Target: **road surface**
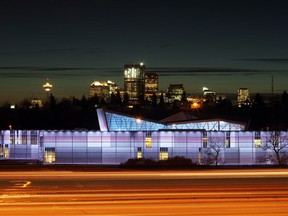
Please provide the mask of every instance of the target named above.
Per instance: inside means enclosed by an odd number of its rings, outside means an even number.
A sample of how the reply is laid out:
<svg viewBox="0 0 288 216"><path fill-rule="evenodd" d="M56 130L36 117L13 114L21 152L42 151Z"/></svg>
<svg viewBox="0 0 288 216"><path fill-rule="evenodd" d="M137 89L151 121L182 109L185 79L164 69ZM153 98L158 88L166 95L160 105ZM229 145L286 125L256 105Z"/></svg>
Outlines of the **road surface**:
<svg viewBox="0 0 288 216"><path fill-rule="evenodd" d="M78 172L68 171L17 171L1 172L0 183L0 215L77 215L142 216L163 215L167 216L186 215L248 215L275 216L288 215L288 169L254 169L242 170L168 171L130 171L116 170L114 171Z"/></svg>

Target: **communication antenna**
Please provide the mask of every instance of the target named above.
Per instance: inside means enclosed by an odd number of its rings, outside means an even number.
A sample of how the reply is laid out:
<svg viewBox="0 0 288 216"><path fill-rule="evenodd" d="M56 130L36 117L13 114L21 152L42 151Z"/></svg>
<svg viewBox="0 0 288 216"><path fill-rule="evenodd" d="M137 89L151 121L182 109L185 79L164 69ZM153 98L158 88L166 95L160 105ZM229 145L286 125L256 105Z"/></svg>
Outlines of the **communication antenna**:
<svg viewBox="0 0 288 216"><path fill-rule="evenodd" d="M273 100L274 94L274 77L272 74L271 81L271 96Z"/></svg>

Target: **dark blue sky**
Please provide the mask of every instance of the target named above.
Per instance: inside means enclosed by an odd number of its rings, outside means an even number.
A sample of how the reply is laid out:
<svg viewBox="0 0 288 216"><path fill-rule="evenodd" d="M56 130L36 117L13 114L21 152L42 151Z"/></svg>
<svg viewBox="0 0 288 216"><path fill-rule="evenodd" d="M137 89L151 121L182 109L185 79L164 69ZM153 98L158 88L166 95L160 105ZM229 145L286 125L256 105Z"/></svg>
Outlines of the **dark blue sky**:
<svg viewBox="0 0 288 216"><path fill-rule="evenodd" d="M246 0L183 0L172 1L160 0L45 0L38 1L19 0L0 0L0 7L0 102L7 101L17 101L26 97L44 97L42 86L47 76L54 86L53 93L58 98L73 95L77 97L87 96L89 85L95 80L104 80L111 79L117 82L119 86L123 88L123 64L144 62L148 70L159 72L160 89L165 90L170 83L183 83L187 93L195 94L201 92L202 87L206 86L220 93L236 93L239 87L248 87L252 93L271 92L271 77L274 76L275 91L280 93L287 89L288 73L288 17L286 1Z"/></svg>

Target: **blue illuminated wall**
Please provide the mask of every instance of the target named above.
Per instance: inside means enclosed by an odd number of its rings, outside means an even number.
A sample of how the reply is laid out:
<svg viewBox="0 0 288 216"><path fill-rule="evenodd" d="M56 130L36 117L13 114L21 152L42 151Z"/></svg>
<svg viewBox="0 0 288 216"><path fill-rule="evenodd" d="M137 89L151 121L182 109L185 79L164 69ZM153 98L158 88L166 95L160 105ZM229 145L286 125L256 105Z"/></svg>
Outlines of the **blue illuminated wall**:
<svg viewBox="0 0 288 216"><path fill-rule="evenodd" d="M20 131L19 129L18 133L11 131L0 131L0 159L32 159L41 161L45 163L50 163L46 157L52 157L51 163L60 164L119 164L124 162L131 158L136 158L140 150L142 158L149 158L159 160L161 151L165 151L169 157L174 157L179 156L192 159L194 163L204 164L205 154L206 150L211 146L213 138L220 139L223 145L221 148L221 165L243 165L264 164L268 162L261 159L270 152L256 145L266 142L269 132L234 131L207 131L209 132L199 131L176 130L154 131L150 132L144 131L114 131L110 132L92 131L38 131L35 138L35 131ZM288 138L288 132L281 132L284 138ZM255 136L256 133L261 133L261 137L258 141ZM288 151L287 146L283 151Z"/></svg>

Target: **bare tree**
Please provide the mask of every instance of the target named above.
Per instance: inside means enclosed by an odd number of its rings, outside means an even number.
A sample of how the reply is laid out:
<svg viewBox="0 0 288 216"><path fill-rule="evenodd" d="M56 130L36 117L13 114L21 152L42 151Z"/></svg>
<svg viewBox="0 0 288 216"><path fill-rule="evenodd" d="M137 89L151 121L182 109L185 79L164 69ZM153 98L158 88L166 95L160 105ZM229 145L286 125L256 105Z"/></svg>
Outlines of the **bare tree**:
<svg viewBox="0 0 288 216"><path fill-rule="evenodd" d="M284 149L288 147L288 138L283 132L277 131L269 131L265 141L262 146L263 149L265 150L269 150L273 153L270 155L271 160L279 165L281 165L286 164L288 159L286 155L286 149Z"/></svg>
<svg viewBox="0 0 288 216"><path fill-rule="evenodd" d="M212 137L208 138L208 149L207 147L204 151L204 156L203 160L204 164L210 165L211 164L215 164L216 166L223 160L221 151L223 150L225 142L225 138L223 137Z"/></svg>

